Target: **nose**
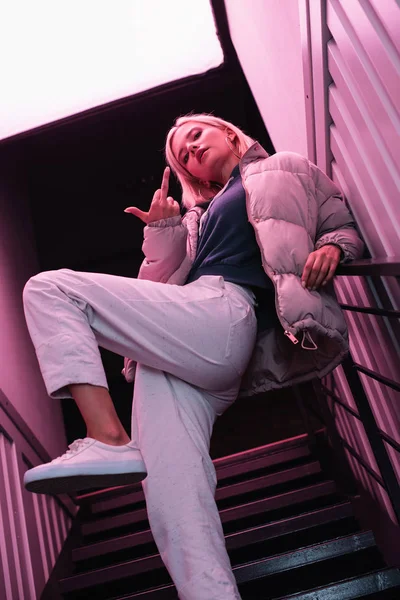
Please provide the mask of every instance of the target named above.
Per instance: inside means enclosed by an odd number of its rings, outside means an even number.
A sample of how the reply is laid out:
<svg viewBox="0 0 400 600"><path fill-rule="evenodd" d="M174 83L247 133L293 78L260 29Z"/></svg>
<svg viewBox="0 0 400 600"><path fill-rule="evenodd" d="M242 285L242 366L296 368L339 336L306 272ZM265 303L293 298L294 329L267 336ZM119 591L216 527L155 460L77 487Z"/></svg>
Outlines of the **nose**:
<svg viewBox="0 0 400 600"><path fill-rule="evenodd" d="M188 142L188 151L194 154L198 148L199 146L196 144L192 142Z"/></svg>

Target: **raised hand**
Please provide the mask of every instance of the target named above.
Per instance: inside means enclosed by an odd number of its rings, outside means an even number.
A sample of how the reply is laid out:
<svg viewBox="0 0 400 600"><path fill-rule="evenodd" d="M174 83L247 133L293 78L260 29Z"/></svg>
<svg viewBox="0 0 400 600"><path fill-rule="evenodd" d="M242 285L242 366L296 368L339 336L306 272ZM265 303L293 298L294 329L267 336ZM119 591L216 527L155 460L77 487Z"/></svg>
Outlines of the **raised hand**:
<svg viewBox="0 0 400 600"><path fill-rule="evenodd" d="M154 194L154 195L148 212L144 212L136 207L129 207L124 210L124 212L132 214L140 218L143 222L147 224L151 222L179 215L180 213L180 208L178 203L172 197L168 196L168 186L169 182L170 168L166 167L164 171L160 190L158 188Z"/></svg>

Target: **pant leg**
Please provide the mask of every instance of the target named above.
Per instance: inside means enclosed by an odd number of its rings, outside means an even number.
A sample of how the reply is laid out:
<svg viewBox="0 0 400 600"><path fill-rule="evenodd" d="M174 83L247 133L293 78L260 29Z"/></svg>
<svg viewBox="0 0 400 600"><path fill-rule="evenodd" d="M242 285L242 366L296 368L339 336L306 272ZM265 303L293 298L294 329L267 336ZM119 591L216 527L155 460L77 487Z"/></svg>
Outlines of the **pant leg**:
<svg viewBox="0 0 400 600"><path fill-rule="evenodd" d="M188 285L180 286L97 273L84 273L63 269L56 271L43 272L31 278L26 285L23 293L25 316L48 393L53 398L71 397L67 386L72 383L85 383L108 387L99 352L99 346L157 369L166 371L190 383L221 394L235 384L246 368L254 346L256 334L256 321L251 302L220 277L205 276Z"/></svg>
<svg viewBox="0 0 400 600"><path fill-rule="evenodd" d="M222 277L204 277L186 286L176 286L99 274L78 273L64 269L37 275L24 288L24 305L27 322L49 394L53 397L69 397L67 386L73 382L107 386L97 345L138 361L133 412L133 435L142 453L148 472L148 479L144 485L150 520L156 542L183 600L239 599L226 551L222 529L214 498L216 480L208 450L213 421L236 399L242 375L250 358L256 335L256 320L249 300L233 286L225 285Z"/></svg>
<svg viewBox="0 0 400 600"><path fill-rule="evenodd" d="M209 454L209 444L216 411L221 411L220 399L169 374L138 364L136 373L132 417L132 437L138 443L148 470L148 476L142 483L145 495L150 526L162 558L174 582L181 600L236 600L240 598L226 549L223 531L215 500L216 478L215 469ZM235 401L237 390L232 390L231 402ZM230 403L224 399L226 409Z"/></svg>

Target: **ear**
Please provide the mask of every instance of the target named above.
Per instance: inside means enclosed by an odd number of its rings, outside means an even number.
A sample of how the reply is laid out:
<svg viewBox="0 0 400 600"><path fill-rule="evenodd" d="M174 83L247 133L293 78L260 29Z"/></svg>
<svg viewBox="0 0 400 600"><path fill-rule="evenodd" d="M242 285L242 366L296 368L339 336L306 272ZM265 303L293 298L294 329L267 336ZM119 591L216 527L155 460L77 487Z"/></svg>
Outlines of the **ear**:
<svg viewBox="0 0 400 600"><path fill-rule="evenodd" d="M226 132L225 130L227 136L231 142L234 142L236 138L237 137L235 133L232 129L228 128L226 128Z"/></svg>

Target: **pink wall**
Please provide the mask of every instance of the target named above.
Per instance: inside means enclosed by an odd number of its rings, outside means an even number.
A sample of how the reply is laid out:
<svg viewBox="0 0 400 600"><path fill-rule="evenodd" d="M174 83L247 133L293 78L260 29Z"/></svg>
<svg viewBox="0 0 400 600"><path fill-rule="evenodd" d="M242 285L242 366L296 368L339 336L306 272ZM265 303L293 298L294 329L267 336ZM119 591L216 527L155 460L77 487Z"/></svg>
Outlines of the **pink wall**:
<svg viewBox="0 0 400 600"><path fill-rule="evenodd" d="M22 290L27 280L39 270L37 262L28 202L24 190L17 188L18 173L14 171L15 160L11 153L7 153L7 163L2 155L0 162L0 348L0 388L51 456L56 456L65 451L66 441L61 404L49 398L43 383L32 344L26 327L22 303Z"/></svg>
<svg viewBox="0 0 400 600"><path fill-rule="evenodd" d="M276 151L288 150L309 156L306 128L306 99L304 93L304 85L299 10L297 0L254 0L245 3L234 0L225 0L231 37L243 69Z"/></svg>

